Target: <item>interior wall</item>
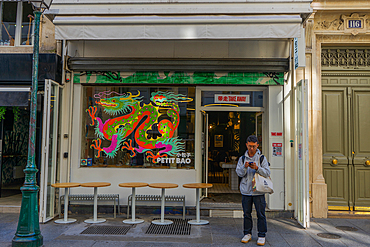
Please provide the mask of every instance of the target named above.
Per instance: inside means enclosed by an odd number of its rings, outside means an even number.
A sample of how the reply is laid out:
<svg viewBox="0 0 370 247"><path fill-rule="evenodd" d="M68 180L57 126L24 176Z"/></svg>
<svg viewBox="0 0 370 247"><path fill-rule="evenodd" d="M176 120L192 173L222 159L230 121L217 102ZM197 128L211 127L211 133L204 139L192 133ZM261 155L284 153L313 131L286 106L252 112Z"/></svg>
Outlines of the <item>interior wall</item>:
<svg viewBox="0 0 370 247"><path fill-rule="evenodd" d="M270 132L278 132L283 133L284 113L284 107L283 86L270 86L268 89L268 115L269 115L267 131L263 133L268 136L268 143L267 148L264 152L266 156L268 153L268 160L270 163L271 178L274 184L274 193L269 196L269 209L284 210L285 200L285 181L286 179L285 174L284 155L285 157L284 150L282 156L273 156L273 149L272 147L273 143L283 143L283 150L287 148L284 142L284 135L280 136L272 136ZM286 132L290 130L285 130Z"/></svg>

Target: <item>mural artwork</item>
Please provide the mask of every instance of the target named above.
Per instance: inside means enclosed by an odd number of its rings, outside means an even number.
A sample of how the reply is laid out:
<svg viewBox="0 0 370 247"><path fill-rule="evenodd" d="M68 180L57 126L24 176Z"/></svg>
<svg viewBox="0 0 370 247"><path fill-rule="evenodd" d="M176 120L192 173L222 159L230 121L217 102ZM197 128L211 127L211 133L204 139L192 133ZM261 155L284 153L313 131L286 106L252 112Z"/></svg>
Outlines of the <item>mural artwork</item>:
<svg viewBox="0 0 370 247"><path fill-rule="evenodd" d="M183 95L170 92L155 92L151 93L150 104L145 104L139 90L135 96L130 92L122 94L112 91L106 91L94 95L95 103L100 106L91 106L86 110L90 116L92 121L91 126L95 126L95 134L98 138L94 140L91 148L97 150L96 158L100 157L102 152L109 158L114 158L119 150L126 150L130 151L130 156L135 157L137 153L142 153L146 155L147 160L152 159L152 163L157 163L161 159L176 155L181 152L185 151L184 144L180 138L173 136L179 124L180 118L180 109L178 105L179 102L189 102L194 100ZM99 107L104 108L104 112L112 116L110 119L102 119L96 116L97 108ZM102 147L102 140L106 140L110 141L110 147ZM148 132L153 133L157 133L156 138Z"/></svg>

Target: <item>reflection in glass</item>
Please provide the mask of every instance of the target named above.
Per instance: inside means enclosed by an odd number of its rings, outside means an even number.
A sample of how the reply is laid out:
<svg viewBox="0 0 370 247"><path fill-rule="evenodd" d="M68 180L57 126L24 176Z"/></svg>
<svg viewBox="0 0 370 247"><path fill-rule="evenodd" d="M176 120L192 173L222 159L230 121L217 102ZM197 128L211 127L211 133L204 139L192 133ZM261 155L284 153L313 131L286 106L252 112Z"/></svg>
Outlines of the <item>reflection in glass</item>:
<svg viewBox="0 0 370 247"><path fill-rule="evenodd" d="M21 34L21 45L32 45L33 38L34 24L34 20L33 11L30 3L23 3L22 21Z"/></svg>
<svg viewBox="0 0 370 247"><path fill-rule="evenodd" d="M16 24L17 2L0 2L1 10L1 17L0 46L14 46L15 37L16 25Z"/></svg>

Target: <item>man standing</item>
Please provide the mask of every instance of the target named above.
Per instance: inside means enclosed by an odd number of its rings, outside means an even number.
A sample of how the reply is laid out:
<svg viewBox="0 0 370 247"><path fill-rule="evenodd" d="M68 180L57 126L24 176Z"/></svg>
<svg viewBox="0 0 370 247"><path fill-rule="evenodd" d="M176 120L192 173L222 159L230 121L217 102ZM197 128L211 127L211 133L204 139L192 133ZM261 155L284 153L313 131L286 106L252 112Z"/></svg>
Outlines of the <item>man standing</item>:
<svg viewBox="0 0 370 247"><path fill-rule="evenodd" d="M256 136L252 135L247 138L246 143L247 150L244 155L245 156L240 157L236 169L237 175L242 178L240 184L240 189L242 196L242 203L244 215L244 236L240 242L246 243L250 241L252 236L253 221L251 216L252 206L254 203L257 214L257 224L258 236L257 245L265 245L265 237L267 230L267 226L265 212L266 203L264 193L253 192L252 180L256 172L264 177L270 177L270 172L269 165L266 158L264 156L262 162L260 161L261 153L258 148L259 144Z"/></svg>

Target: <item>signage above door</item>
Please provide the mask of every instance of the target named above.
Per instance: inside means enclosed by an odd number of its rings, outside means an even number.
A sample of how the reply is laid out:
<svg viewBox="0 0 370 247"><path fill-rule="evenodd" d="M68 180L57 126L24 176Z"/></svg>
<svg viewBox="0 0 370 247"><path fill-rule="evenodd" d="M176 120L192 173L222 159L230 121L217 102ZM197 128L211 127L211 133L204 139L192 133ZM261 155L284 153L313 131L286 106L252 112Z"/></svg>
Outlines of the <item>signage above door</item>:
<svg viewBox="0 0 370 247"><path fill-rule="evenodd" d="M354 13L349 16L343 15L342 14L341 18L344 22L344 31L347 33L351 33L352 35L356 35L360 33L366 33L367 27L366 29L367 15L361 15L361 17L358 13Z"/></svg>
<svg viewBox="0 0 370 247"><path fill-rule="evenodd" d="M253 73L243 72L182 72L164 71L142 72L130 72L100 71L86 71L74 73L73 82L76 83L123 83L136 84L140 83L145 84L199 84L211 85L213 84L224 85L284 85L284 73L280 72Z"/></svg>

